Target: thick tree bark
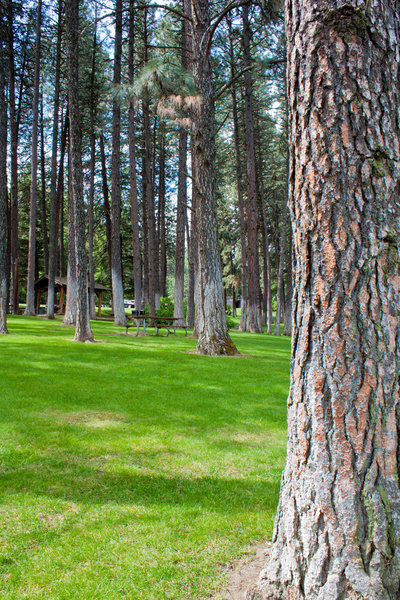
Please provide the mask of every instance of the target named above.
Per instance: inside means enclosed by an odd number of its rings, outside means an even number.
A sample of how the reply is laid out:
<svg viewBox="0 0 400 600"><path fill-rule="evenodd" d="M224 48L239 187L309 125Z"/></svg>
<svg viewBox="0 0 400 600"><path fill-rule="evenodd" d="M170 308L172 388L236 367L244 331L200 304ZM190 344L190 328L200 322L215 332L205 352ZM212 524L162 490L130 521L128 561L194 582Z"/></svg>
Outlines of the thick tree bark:
<svg viewBox="0 0 400 600"><path fill-rule="evenodd" d="M48 289L47 304L47 318L54 319L55 291L54 280L55 282L56 268L57 246L56 240L57 238L57 165L59 117L60 81L61 46L63 11L63 0L58 0L58 20L57 37L56 60L55 86L54 95L53 120L52 155L51 170L50 195L49 243Z"/></svg>
<svg viewBox="0 0 400 600"><path fill-rule="evenodd" d="M33 93L32 118L32 134L31 175L30 200L29 227L28 266L27 285L26 304L25 315L35 316L35 297L34 284L35 280L36 246L37 197L37 179L38 157L38 125L39 103L40 62L41 28L41 20L42 0L38 0L37 11L35 50L34 92Z"/></svg>
<svg viewBox="0 0 400 600"><path fill-rule="evenodd" d="M121 231L120 227L121 217L121 184L120 180L121 176L120 137L121 123L120 107L117 99L113 99L112 124L112 191L111 214L112 238L112 289L113 299L114 321L114 325L126 325L126 319L124 305L124 296L122 267L121 244ZM113 82L116 87L121 84L122 33L122 0L115 0L115 29L114 62Z"/></svg>
<svg viewBox="0 0 400 600"><path fill-rule="evenodd" d="M262 333L262 325L260 297L260 283L258 241L258 192L256 168L255 140L254 131L254 113L253 84L250 69L252 61L250 47L250 28L248 12L248 4L243 6L243 64L246 71L244 75L245 89L245 121L246 143L247 175L247 258L248 262L247 273L247 295L246 318L241 324L242 330L254 333Z"/></svg>
<svg viewBox="0 0 400 600"><path fill-rule="evenodd" d="M6 21L5 8L3 4L0 5L0 334L8 334L7 323L8 278L8 250L7 246L8 216L7 179L7 113L6 90L6 63L5 58L6 52L5 45L2 41L6 39L5 23Z"/></svg>
<svg viewBox="0 0 400 600"><path fill-rule="evenodd" d="M196 218L198 246L199 292L196 298L196 325L198 337L197 352L206 355L236 354L237 350L228 333L226 321L222 280L222 274L217 232L217 210L215 188L216 179L215 164L215 150L214 139L215 135L214 108L211 63L207 50L210 21L208 0L193 0L192 26L193 71L195 83L202 96L202 101L193 113L194 135L194 155L195 167L193 175L193 184L196 189Z"/></svg>
<svg viewBox="0 0 400 600"><path fill-rule="evenodd" d="M76 326L74 340L81 342L93 341L93 335L90 327L88 297L87 260L85 245L85 234L86 226L85 209L83 193L83 180L81 146L81 131L79 107L79 66L78 62L79 40L79 0L66 0L66 37L68 93L70 128L70 155L71 159L70 166L74 222L74 234L76 257L77 304L76 309Z"/></svg>
<svg viewBox="0 0 400 600"><path fill-rule="evenodd" d="M399 192L400 170L400 2L376 0L366 3L355 0L288 0L286 5L290 126L290 203L296 260L292 370L288 409L289 441L270 560L258 586L248 597L278 600L397 600L400 596L400 523L399 454L400 290L400 213Z"/></svg>
<svg viewBox="0 0 400 600"><path fill-rule="evenodd" d="M129 126L129 157L130 191L131 222L132 234L133 264L135 302L135 310L141 310L142 306L142 271L140 247L139 218L138 193L137 188L136 165L136 137L134 113L134 101L132 97L130 102L128 118ZM132 86L134 82L134 59L135 37L135 0L130 0L129 7L129 26L128 67L129 82Z"/></svg>

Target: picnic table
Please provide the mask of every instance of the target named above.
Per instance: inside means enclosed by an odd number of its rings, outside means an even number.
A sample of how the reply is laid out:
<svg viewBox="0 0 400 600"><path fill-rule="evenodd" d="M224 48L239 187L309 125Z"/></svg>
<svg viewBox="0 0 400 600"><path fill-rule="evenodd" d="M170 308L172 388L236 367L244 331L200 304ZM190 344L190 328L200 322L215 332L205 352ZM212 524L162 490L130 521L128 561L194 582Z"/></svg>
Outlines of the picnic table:
<svg viewBox="0 0 400 600"><path fill-rule="evenodd" d="M186 323L179 325L175 324L175 321L181 321L182 319L178 317L159 316L149 315L133 315L127 319L131 320L136 321L137 332L135 336L138 336L140 331L140 325L143 324L143 335L146 335L146 325L148 328L150 322L154 323L155 331L155 335L157 336L159 330L163 328L167 329L167 336L169 336L172 329L175 336L176 334L176 329L181 328L185 329L185 334L187 337L187 327ZM131 323L129 323L125 326L126 328L126 334L128 334L128 329L135 326Z"/></svg>

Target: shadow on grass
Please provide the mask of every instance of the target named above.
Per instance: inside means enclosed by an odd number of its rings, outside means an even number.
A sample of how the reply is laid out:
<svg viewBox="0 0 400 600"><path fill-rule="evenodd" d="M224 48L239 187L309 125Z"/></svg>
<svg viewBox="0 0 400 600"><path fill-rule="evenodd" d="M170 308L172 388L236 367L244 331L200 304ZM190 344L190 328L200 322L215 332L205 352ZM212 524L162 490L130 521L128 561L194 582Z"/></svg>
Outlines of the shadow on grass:
<svg viewBox="0 0 400 600"><path fill-rule="evenodd" d="M124 471L119 473L101 472L97 469L78 464L75 471L69 465L55 467L42 463L33 465L28 469L22 469L0 475L0 503L10 503L13 495L22 493L39 498L43 496L90 505L98 505L107 504L156 506L163 505L183 505L209 509L222 513L227 513L257 510L274 510L278 499L279 487L279 480L270 482L247 479L231 479L211 477L202 477L190 479L182 477L169 477L161 475L139 474Z"/></svg>

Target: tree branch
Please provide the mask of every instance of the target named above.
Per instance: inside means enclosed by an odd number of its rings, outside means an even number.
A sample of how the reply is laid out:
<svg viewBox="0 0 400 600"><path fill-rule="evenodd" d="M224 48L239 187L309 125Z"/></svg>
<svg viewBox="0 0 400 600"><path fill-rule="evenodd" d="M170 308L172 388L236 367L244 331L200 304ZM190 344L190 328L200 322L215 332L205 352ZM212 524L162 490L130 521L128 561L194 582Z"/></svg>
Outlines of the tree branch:
<svg viewBox="0 0 400 600"><path fill-rule="evenodd" d="M217 28L220 23L229 12L234 9L242 6L252 1L250 0L240 0L231 2L228 6L215 17L215 21L210 31L206 50L205 55L205 60L207 60L211 49L212 40L215 32Z"/></svg>
<svg viewBox="0 0 400 600"><path fill-rule="evenodd" d="M215 94L214 100L218 100L226 90L227 89L238 79L246 72L252 69L252 66L248 66L235 75L231 80L221 87L219 91Z"/></svg>

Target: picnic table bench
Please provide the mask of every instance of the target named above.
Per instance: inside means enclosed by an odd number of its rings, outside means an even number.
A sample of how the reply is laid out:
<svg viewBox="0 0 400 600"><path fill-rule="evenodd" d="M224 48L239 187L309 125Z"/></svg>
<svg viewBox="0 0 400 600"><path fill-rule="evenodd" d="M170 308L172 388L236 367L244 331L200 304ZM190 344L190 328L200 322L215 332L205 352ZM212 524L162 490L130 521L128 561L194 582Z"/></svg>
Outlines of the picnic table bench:
<svg viewBox="0 0 400 600"><path fill-rule="evenodd" d="M128 323L125 325L126 329L126 336L129 329L136 326L137 330L136 336L139 336L140 324L143 323L143 334L146 335L146 326L149 327L148 322L154 322L155 334L157 336L159 330L165 328L167 331L167 336L170 336L171 330L176 337L176 329L185 329L185 336L187 336L187 325L184 321L183 324L175 323L175 321L180 321L183 319L176 317L144 315L138 314L140 315L133 315L128 317ZM130 321L136 321L136 324L129 322Z"/></svg>

